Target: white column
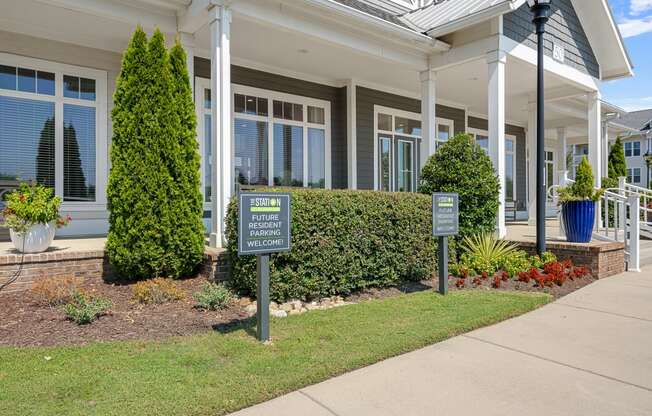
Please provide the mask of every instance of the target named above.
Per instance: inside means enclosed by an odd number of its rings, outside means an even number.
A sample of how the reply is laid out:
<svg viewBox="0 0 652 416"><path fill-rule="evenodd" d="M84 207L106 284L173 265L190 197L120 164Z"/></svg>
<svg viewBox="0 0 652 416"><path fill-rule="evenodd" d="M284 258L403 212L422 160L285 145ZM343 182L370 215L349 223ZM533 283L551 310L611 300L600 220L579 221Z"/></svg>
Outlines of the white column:
<svg viewBox="0 0 652 416"><path fill-rule="evenodd" d="M436 127L436 75L434 71L427 70L420 73L421 89L421 108L422 130L422 139L420 149L420 163L419 172L425 165L429 157L435 153Z"/></svg>
<svg viewBox="0 0 652 416"><path fill-rule="evenodd" d="M596 187L601 187L602 165L601 120L601 111L600 92L595 92L588 95L588 144L589 162L592 167L594 175L594 183Z"/></svg>
<svg viewBox="0 0 652 416"><path fill-rule="evenodd" d="M229 201L233 192L234 185L232 179L233 174L231 136L231 94L230 67L231 63L230 50L230 33L231 13L230 9L224 6L215 6L209 10L211 39L211 76L212 112L212 134L211 139L213 154L211 217L212 221L210 239L210 246L215 247L223 247L225 243L224 222Z"/></svg>
<svg viewBox="0 0 652 416"><path fill-rule="evenodd" d="M347 82L347 153L348 175L348 189L357 189L357 122L356 118L357 114L356 105L357 105L356 96L356 85L355 80L352 79Z"/></svg>
<svg viewBox="0 0 652 416"><path fill-rule="evenodd" d="M602 176L608 176L608 159L610 147L609 142L608 120L603 120L602 127L602 136L601 140L602 146Z"/></svg>
<svg viewBox="0 0 652 416"><path fill-rule="evenodd" d="M529 112L527 130L527 148L528 158L527 175L528 185L527 189L528 201L528 225L536 225L536 153L537 113L536 108L533 104L527 107Z"/></svg>
<svg viewBox="0 0 652 416"><path fill-rule="evenodd" d="M557 166L557 171L565 171L569 168L566 166L567 140L566 127L562 127L557 129L557 152L559 160ZM561 184L560 180L557 182Z"/></svg>
<svg viewBox="0 0 652 416"><path fill-rule="evenodd" d="M487 56L488 70L488 118L489 154L491 158L500 183L499 202L500 203L497 216L497 227L496 231L500 239L506 235L505 214L505 97L505 73L506 55L504 51L498 50L489 53Z"/></svg>
<svg viewBox="0 0 652 416"><path fill-rule="evenodd" d="M194 35L189 33L181 32L179 36L179 39L185 51L186 55L186 60L190 83L192 93L194 98L194 89L195 85L194 72L194 58L195 40Z"/></svg>

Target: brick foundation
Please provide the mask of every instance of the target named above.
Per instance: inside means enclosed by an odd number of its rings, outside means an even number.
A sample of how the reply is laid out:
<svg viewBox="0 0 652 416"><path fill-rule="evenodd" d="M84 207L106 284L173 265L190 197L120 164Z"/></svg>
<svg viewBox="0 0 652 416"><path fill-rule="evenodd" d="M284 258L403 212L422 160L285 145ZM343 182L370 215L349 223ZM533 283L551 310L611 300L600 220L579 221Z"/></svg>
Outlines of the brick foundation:
<svg viewBox="0 0 652 416"><path fill-rule="evenodd" d="M77 276L84 278L101 278L109 281L114 275L103 250L94 251L71 251L49 252L34 254L25 254L24 258L19 254L0 255L0 285L5 284L20 268L21 272L18 279L3 289L0 294L5 293L27 290L32 287L33 283L39 279L51 277ZM209 280L224 281L228 279L229 273L229 263L227 253L223 250L207 249L199 269L199 274L206 276Z"/></svg>
<svg viewBox="0 0 652 416"><path fill-rule="evenodd" d="M583 244L562 242L546 242L546 249L554 253L559 260L571 259L574 265L587 267L595 278L602 278L622 273L625 271L625 260L624 243L612 242L592 242L587 244ZM532 242L512 241L531 255L536 254L536 243Z"/></svg>

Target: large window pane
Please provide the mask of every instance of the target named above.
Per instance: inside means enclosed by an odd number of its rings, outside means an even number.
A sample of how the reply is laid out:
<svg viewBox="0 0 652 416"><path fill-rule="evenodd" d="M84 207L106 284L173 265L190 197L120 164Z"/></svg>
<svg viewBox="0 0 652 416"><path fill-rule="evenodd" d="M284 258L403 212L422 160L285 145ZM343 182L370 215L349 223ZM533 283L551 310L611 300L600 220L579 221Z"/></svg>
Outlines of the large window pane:
<svg viewBox="0 0 652 416"><path fill-rule="evenodd" d="M279 186L303 186L303 131L302 127L292 126L276 123L274 126L274 185Z"/></svg>
<svg viewBox="0 0 652 416"><path fill-rule="evenodd" d="M510 201L514 200L514 153L506 153L505 158L505 190L506 200Z"/></svg>
<svg viewBox="0 0 652 416"><path fill-rule="evenodd" d="M256 121L244 119L236 119L234 132L235 142L235 177L236 182L244 185L268 185L268 153L267 149L268 137L268 130L266 122Z"/></svg>
<svg viewBox="0 0 652 416"><path fill-rule="evenodd" d="M205 202L211 202L212 167L212 153L211 148L212 144L211 133L211 115L207 114L204 117L204 187L204 194ZM210 94L210 90L207 90Z"/></svg>
<svg viewBox="0 0 652 416"><path fill-rule="evenodd" d="M476 137L476 143L481 147L486 150L488 150L488 136L479 134L477 134Z"/></svg>
<svg viewBox="0 0 652 416"><path fill-rule="evenodd" d="M391 163L392 159L391 148L391 138L381 136L379 139L379 189L387 192L391 191Z"/></svg>
<svg viewBox="0 0 652 416"><path fill-rule="evenodd" d="M317 188L325 188L325 131L321 129L309 128L308 131L308 187Z"/></svg>
<svg viewBox="0 0 652 416"><path fill-rule="evenodd" d="M45 186L54 187L55 167L55 103L33 100L0 96L0 179L7 180L19 180L23 181L34 180Z"/></svg>
<svg viewBox="0 0 652 416"><path fill-rule="evenodd" d="M64 201L95 201L96 155L96 127L95 108L66 104L64 104Z"/></svg>
<svg viewBox="0 0 652 416"><path fill-rule="evenodd" d="M398 191L403 192L411 192L413 189L413 179L414 175L413 162L413 143L408 141L398 140L398 157L397 155L398 162Z"/></svg>

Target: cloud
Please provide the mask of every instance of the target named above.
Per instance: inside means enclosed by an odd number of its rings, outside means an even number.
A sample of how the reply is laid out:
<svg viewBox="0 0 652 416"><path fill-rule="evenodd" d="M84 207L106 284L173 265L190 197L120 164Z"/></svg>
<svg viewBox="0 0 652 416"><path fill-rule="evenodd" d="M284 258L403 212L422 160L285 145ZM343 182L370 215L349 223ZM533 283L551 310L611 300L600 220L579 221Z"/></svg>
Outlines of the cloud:
<svg viewBox="0 0 652 416"><path fill-rule="evenodd" d="M630 7L630 13L633 15L637 15L646 11L652 9L652 0L631 0Z"/></svg>
<svg viewBox="0 0 652 416"><path fill-rule="evenodd" d="M648 109L652 108L652 96L647 97L630 98L607 100L609 102L622 108L628 111L636 111L641 110Z"/></svg>
<svg viewBox="0 0 652 416"><path fill-rule="evenodd" d="M648 32L652 32L652 16L647 18L635 19L625 19L618 25L621 32L624 38L632 37L640 35ZM652 0L645 0L651 2Z"/></svg>

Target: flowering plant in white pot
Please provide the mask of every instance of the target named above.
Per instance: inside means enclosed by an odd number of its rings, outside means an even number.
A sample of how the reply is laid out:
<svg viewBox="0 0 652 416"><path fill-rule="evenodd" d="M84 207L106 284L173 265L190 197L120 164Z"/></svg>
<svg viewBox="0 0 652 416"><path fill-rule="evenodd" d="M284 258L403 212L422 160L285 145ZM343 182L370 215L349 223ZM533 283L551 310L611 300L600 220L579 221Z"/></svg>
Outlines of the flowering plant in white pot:
<svg viewBox="0 0 652 416"><path fill-rule="evenodd" d="M56 196L51 188L39 185L22 184L18 189L5 196L5 207L2 213L2 225L10 229L11 240L18 251L25 253L36 253L44 251L51 245L57 228L67 225L71 220L70 216L62 217L59 213L61 201L60 197Z"/></svg>

